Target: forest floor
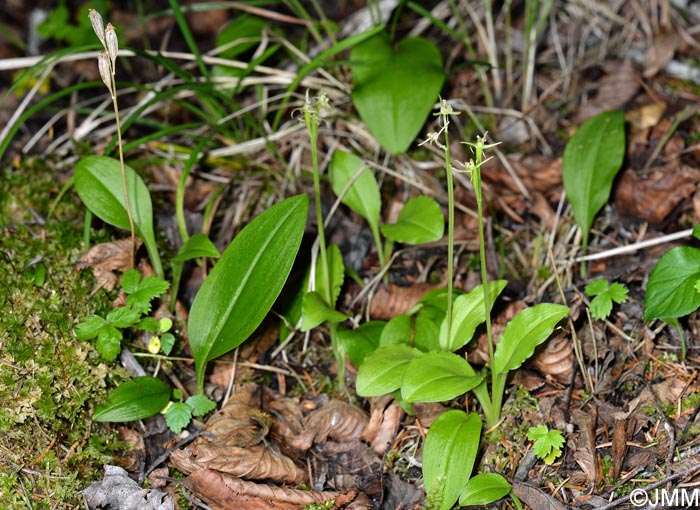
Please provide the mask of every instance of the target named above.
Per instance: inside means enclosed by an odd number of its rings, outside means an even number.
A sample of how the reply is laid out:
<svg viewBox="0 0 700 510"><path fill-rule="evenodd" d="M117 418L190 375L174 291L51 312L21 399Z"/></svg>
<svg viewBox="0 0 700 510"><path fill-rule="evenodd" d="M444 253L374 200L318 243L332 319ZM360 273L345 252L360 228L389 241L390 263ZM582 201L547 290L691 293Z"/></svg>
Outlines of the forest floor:
<svg viewBox="0 0 700 510"><path fill-rule="evenodd" d="M467 293L487 279L508 282L492 308L492 329L477 323L473 341L451 350L488 374L490 329L497 341L520 310L548 303L568 306L569 312L510 373L496 426L483 425L471 464L454 462L453 472L498 473L510 483L508 494L485 507L549 509L700 507L697 485L700 472L700 323L698 319L700 263L692 228L700 222L700 13L691 1L560 2L469 2L377 3L378 11L355 2L321 2L322 12L291 2L259 8L243 2L218 11L208 4L193 13L140 1L141 14L123 11L115 1L103 17L117 25L121 48L116 73L126 161L144 180L152 197L156 243L172 286L183 229L204 233L222 253L252 220L293 195L308 195L310 206L296 260L271 311L248 338L209 361L202 387L217 409L173 426L173 412L124 423L93 420L110 391L140 374L166 382L178 411L199 391L189 312L202 283L217 265L214 258L185 261L174 308L164 293L144 315L173 323L154 333L126 324L111 360L101 339L80 339L80 323L131 304L122 275L132 266L130 233L87 213L72 177L77 163L92 154L118 156L112 102L98 72L95 37L83 6L50 8L39 39L24 0L7 0L8 9L0 14L0 440L0 509L102 508L116 500L121 508L352 509L445 508L439 482L425 479L424 445L432 423L450 409L486 416L476 392L466 390L409 404L400 382L380 396L358 395L358 369L374 352L398 341L416 353L424 334L436 341L446 310L444 292L451 271L456 294ZM378 182L382 224L395 223L408 200L431 196L447 222L450 199L445 169L446 151L454 170L454 271L449 267L448 232L426 243L382 242L380 254L365 215L343 201L328 175L338 150L355 153ZM385 84L384 94L363 105L351 51L380 16L395 43L418 36L441 55L426 65L415 48L406 52L409 80ZM320 263L312 152L317 148L325 239L343 258L332 307L308 329L299 317L311 267ZM598 132L583 152L597 153L590 181L564 192L565 150L584 122L613 109L624 113L624 132ZM436 91L459 114L450 116L448 145L429 143L442 126L439 115L425 114L405 147L387 131L408 132L422 103L436 113L440 101L425 83L439 74ZM474 184L464 165L476 157L468 144L487 133L491 143L482 167L485 272L480 265L480 230ZM672 285L660 304L649 303L651 273L663 255L680 245L688 248L660 284ZM626 287L602 312L592 289L601 280ZM304 124L304 107L321 97L317 145ZM536 428L564 440L544 459L533 434ZM144 278L154 274L152 251L139 248L135 263ZM585 234L570 200L588 204L592 228ZM387 123L376 112L399 96L406 99ZM283 255L257 281L266 290ZM617 149L622 164L603 174ZM166 330L175 344L165 351ZM673 311L654 316L649 307ZM36 54L56 56L39 63Z"/></svg>

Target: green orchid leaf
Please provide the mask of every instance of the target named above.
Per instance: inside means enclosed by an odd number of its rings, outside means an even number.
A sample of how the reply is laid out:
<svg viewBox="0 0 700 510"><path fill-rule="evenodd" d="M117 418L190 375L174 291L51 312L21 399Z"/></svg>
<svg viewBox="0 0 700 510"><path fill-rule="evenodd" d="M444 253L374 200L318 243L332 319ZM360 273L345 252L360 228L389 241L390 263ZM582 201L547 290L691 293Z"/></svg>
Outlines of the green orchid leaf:
<svg viewBox="0 0 700 510"><path fill-rule="evenodd" d="M408 201L399 214L396 223L381 225L382 232L386 238L396 242L411 244L418 244L436 241L442 238L444 231L445 221L439 205L433 198L422 196Z"/></svg>
<svg viewBox="0 0 700 510"><path fill-rule="evenodd" d="M367 356L358 370L356 385L357 394L364 397L377 396L393 392L400 387L408 364L415 358L422 355L419 351L406 345L391 345L385 347L381 347Z"/></svg>
<svg viewBox="0 0 700 510"><path fill-rule="evenodd" d="M207 236L202 233L197 233L188 238L178 251L178 255L172 258L171 261L182 262L201 257L216 258L220 258L220 252Z"/></svg>
<svg viewBox="0 0 700 510"><path fill-rule="evenodd" d="M310 292L304 295L302 303L302 320L301 331L308 331L325 322L336 323L346 320L349 316L330 307L321 296L318 292Z"/></svg>
<svg viewBox="0 0 700 510"><path fill-rule="evenodd" d="M336 150L333 154L329 167L329 177L333 191L339 197L347 185L350 185L342 200L344 204L364 218L372 229L378 229L379 223L381 202L378 184L372 172L366 166L353 182L349 184L357 172L364 166L364 162L358 157L348 152Z"/></svg>
<svg viewBox="0 0 700 510"><path fill-rule="evenodd" d="M476 373L465 359L455 354L447 352L430 352L411 360L407 367L401 385L402 398L408 402L439 402L451 400L477 386L482 382L484 375Z"/></svg>
<svg viewBox="0 0 700 510"><path fill-rule="evenodd" d="M228 352L245 341L264 319L278 296L288 276L300 245L306 221L308 197L299 195L275 205L251 221L231 242L200 288L191 307L188 324L189 340L197 371L198 393L203 391L205 366L208 361Z"/></svg>
<svg viewBox="0 0 700 510"><path fill-rule="evenodd" d="M510 493L511 489L510 483L501 475L494 473L482 473L471 478L466 484L459 497L459 506L477 506L488 505L504 497Z"/></svg>
<svg viewBox="0 0 700 510"><path fill-rule="evenodd" d="M380 33L355 46L350 55L353 89L352 98L360 116L379 143L393 155L405 152L421 130L436 101L445 78L441 54L433 43L423 38L411 38L403 40L394 49L387 33Z"/></svg>
<svg viewBox="0 0 700 510"><path fill-rule="evenodd" d="M340 348L347 353L348 357L353 365L357 367L361 365L369 354L375 351L379 345L379 340L386 323L385 321L369 321L362 324L353 330L349 329L340 329L338 333Z"/></svg>
<svg viewBox="0 0 700 510"><path fill-rule="evenodd" d="M425 442L423 452L423 473L425 488L429 498L440 502L439 510L449 510L455 503L469 480L480 444L482 423L480 417L475 413L467 414L459 410L450 410L440 415L430 427Z"/></svg>
<svg viewBox="0 0 700 510"><path fill-rule="evenodd" d="M411 319L408 315L402 314L394 317L388 322L382 332L379 343L380 347L399 344L408 345L411 338L412 328Z"/></svg>
<svg viewBox="0 0 700 510"><path fill-rule="evenodd" d="M169 402L171 390L164 382L154 377L146 376L132 379L122 384L110 392L105 402L97 407L93 417L96 421L111 422L123 422L144 419L157 414L162 411Z"/></svg>
<svg viewBox="0 0 700 510"><path fill-rule="evenodd" d="M87 156L78 161L74 169L74 184L80 198L90 211L105 222L122 229L130 230L125 200L120 161L104 156ZM154 233L152 207L149 191L141 177L131 168L125 165L126 184L135 231L144 242L155 271L158 276L164 276Z"/></svg>
<svg viewBox="0 0 700 510"><path fill-rule="evenodd" d="M321 257L318 258L316 268L316 291L326 302L331 308L335 308L336 303L344 280L344 263L338 246L334 244L330 244L327 248L327 253L328 271L326 272L321 261ZM330 282L330 290L326 289L327 282Z"/></svg>
<svg viewBox="0 0 700 510"><path fill-rule="evenodd" d="M582 245L585 253L588 245L589 232L596 214L609 199L613 181L623 162L626 148L624 124L624 112L617 110L601 113L583 123L567 144L563 155L562 166L563 182L567 197L572 206L575 219L582 232Z"/></svg>
<svg viewBox="0 0 700 510"><path fill-rule="evenodd" d="M648 281L645 297L644 320L646 322L656 319L676 318L686 316L700 307L700 294L695 287L696 283L700 277L700 250L692 247L677 247L670 250L661 257L652 271Z"/></svg>
<svg viewBox="0 0 700 510"><path fill-rule="evenodd" d="M504 374L521 366L533 353L536 347L548 338L559 321L571 312L568 307L556 304L544 303L523 310L507 324L503 334L496 347L492 369L497 374Z"/></svg>
<svg viewBox="0 0 700 510"><path fill-rule="evenodd" d="M436 351L440 351L439 336L439 326L429 315L426 310L421 310L417 315L414 322L414 336L413 345L417 348L424 352Z"/></svg>
<svg viewBox="0 0 700 510"><path fill-rule="evenodd" d="M486 320L485 313L483 284L473 288L469 293L458 296L454 301L453 312L453 320L450 338L447 338L447 317L443 321L440 328L440 345L443 350L453 352L461 348L470 342L477 327ZM488 282L489 298L492 303L500 294L507 285L507 281L502 280Z"/></svg>

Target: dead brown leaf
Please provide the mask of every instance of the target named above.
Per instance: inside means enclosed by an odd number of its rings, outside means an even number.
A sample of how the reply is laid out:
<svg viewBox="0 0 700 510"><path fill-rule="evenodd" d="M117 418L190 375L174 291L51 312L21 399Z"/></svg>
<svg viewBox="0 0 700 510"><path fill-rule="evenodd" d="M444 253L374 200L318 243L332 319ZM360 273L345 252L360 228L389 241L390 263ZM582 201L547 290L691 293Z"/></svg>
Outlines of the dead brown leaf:
<svg viewBox="0 0 700 510"><path fill-rule="evenodd" d="M93 293L100 288L104 288L109 291L113 290L118 280L113 271L117 271L124 272L132 267L132 243L130 238L112 242L102 243L93 246L89 251L79 258L78 262L74 266L74 270L80 270L91 267L97 282ZM141 240L136 238L137 250L141 245Z"/></svg>
<svg viewBox="0 0 700 510"><path fill-rule="evenodd" d="M681 41L679 33L674 30L655 35L654 42L647 52L645 61L646 65L645 69L643 73L644 78L652 78L667 66L673 57Z"/></svg>
<svg viewBox="0 0 700 510"><path fill-rule="evenodd" d="M605 66L606 74L598 84L598 92L594 99L581 107L575 118L575 122L579 124L603 111L618 109L633 98L640 85L640 77L632 61L627 59L622 62L616 61L607 62Z"/></svg>
<svg viewBox="0 0 700 510"><path fill-rule="evenodd" d="M513 491L520 500L533 509L542 510L564 510L565 506L554 498L540 489L524 483L513 481L512 486Z"/></svg>
<svg viewBox="0 0 700 510"><path fill-rule="evenodd" d="M588 482L589 487L595 487L598 482L598 462L596 453L595 434L595 430L597 418L597 413L594 406L591 410L575 410L573 414L573 420L580 432L574 454L574 458L585 474Z"/></svg>
<svg viewBox="0 0 700 510"><path fill-rule="evenodd" d="M549 340L545 345L544 349L536 353L531 362L532 366L545 375L553 377L560 382L566 382L570 380L572 369L573 371L573 351L572 342L568 336L562 334Z"/></svg>
<svg viewBox="0 0 700 510"><path fill-rule="evenodd" d="M303 451L308 450L313 444L324 442L329 438L338 441L347 441L359 438L370 420L364 411L355 406L338 400L331 400L329 403L310 413L305 419L305 431L292 442L292 446Z"/></svg>
<svg viewBox="0 0 700 510"><path fill-rule="evenodd" d="M392 284L387 288L380 286L374 294L372 298L370 310L370 315L373 320L388 320L397 315L403 314L416 304L423 296L428 291L443 287L442 285L436 285L425 283L417 283L407 287L403 287Z"/></svg>
<svg viewBox="0 0 700 510"><path fill-rule="evenodd" d="M356 494L352 492L345 493L329 491L314 491L285 488L245 481L230 475L204 468L191 473L182 483L205 501L210 507L220 510L296 510L308 505L321 505L335 500L334 508L339 508L355 499Z"/></svg>

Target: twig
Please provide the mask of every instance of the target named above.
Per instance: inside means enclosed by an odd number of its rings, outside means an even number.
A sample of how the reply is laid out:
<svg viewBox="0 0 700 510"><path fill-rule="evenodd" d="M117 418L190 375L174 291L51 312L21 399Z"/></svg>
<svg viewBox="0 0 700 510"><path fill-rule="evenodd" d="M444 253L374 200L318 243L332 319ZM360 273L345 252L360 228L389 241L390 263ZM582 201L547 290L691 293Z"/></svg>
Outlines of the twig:
<svg viewBox="0 0 700 510"><path fill-rule="evenodd" d="M667 243L692 236L693 229L687 229L685 230L632 244L611 249L601 252L575 258L571 263L577 263L587 261L598 260L620 255L633 253L641 249ZM557 261L560 262L567 262L565 261Z"/></svg>

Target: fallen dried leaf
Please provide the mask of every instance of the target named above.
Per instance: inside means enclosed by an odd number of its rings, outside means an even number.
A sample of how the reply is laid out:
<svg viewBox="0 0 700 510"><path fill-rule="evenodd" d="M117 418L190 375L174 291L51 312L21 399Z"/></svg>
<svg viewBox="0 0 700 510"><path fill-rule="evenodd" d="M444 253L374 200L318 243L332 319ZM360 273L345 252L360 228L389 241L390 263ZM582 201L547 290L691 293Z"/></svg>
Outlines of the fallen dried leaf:
<svg viewBox="0 0 700 510"><path fill-rule="evenodd" d="M589 411L577 410L573 412L573 421L578 427L580 432L575 452L574 453L574 458L585 474L590 487L596 487L598 480L598 465L596 452L595 435L595 429L597 418L596 408L592 408L593 412Z"/></svg>
<svg viewBox="0 0 700 510"><path fill-rule="evenodd" d="M74 266L74 270L80 270L91 267L97 282L93 294L100 288L104 288L109 291L113 290L117 282L117 277L112 271L117 271L124 272L132 267L132 243L130 238L111 242L98 244L92 247L88 252L81 256ZM141 240L136 238L137 250L141 245Z"/></svg>
<svg viewBox="0 0 700 510"><path fill-rule="evenodd" d="M533 509L542 510L563 510L565 509L564 505L554 498L540 489L524 483L513 481L512 486L513 491L519 499Z"/></svg>
<svg viewBox="0 0 700 510"><path fill-rule="evenodd" d="M656 35L652 46L647 51L645 60L646 66L642 76L645 78L652 78L667 66L678 48L681 39L679 34L675 29L667 32Z"/></svg>
<svg viewBox="0 0 700 510"><path fill-rule="evenodd" d="M607 62L605 68L607 73L600 81L598 85L598 92L594 99L581 107L575 118L575 122L579 124L603 111L619 109L626 103L633 98L640 84L639 74L631 60L625 60L621 63L616 61Z"/></svg>
<svg viewBox="0 0 700 510"><path fill-rule="evenodd" d="M323 442L330 438L337 441L349 441L360 437L368 423L369 419L365 412L357 407L338 400L331 400L329 403L314 411L305 418L305 432L299 436L292 442L292 446L303 451L308 450L313 444Z"/></svg>

